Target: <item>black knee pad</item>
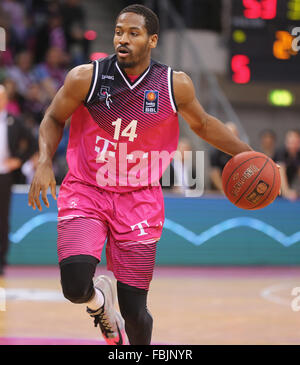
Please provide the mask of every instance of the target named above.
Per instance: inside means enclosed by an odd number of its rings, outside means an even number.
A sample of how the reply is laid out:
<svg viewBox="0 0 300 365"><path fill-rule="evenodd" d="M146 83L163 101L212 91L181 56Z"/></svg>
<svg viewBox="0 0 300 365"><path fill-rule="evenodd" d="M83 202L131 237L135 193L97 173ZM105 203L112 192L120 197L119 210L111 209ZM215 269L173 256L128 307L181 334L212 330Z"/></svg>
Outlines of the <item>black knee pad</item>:
<svg viewBox="0 0 300 365"><path fill-rule="evenodd" d="M85 303L89 301L94 293L93 283L93 279L98 261L95 257L87 255L77 255L75 256L71 256L65 259L60 262L60 269L62 290L65 297L69 300L74 303Z"/></svg>

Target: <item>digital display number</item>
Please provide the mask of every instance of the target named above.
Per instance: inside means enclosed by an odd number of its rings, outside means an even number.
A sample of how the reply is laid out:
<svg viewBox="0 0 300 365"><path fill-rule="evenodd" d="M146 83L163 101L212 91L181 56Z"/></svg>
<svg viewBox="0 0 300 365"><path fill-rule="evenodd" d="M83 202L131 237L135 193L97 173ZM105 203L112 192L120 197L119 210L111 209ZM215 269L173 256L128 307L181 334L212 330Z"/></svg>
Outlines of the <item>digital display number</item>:
<svg viewBox="0 0 300 365"><path fill-rule="evenodd" d="M252 19L259 19L257 18L266 19L272 19L276 17L277 5L277 0L260 0L262 1L254 0L243 0L244 10L244 14L245 18Z"/></svg>
<svg viewBox="0 0 300 365"><path fill-rule="evenodd" d="M249 65L250 61L249 59L250 58L245 55L234 55L232 58L231 62L231 66L233 74L233 80L235 83L242 84L247 83L249 82L251 77Z"/></svg>
<svg viewBox="0 0 300 365"><path fill-rule="evenodd" d="M294 31L300 28L300 0L232 0L231 32L230 47L231 54L230 61L230 71L232 81L239 84L244 84L254 81L283 81L300 82L300 57L298 44L299 34Z"/></svg>
<svg viewBox="0 0 300 365"><path fill-rule="evenodd" d="M273 55L278 59L286 60L291 58L293 56L297 55L297 52L293 50L292 45L293 40L294 38L289 32L285 31L276 31L276 39L273 46Z"/></svg>

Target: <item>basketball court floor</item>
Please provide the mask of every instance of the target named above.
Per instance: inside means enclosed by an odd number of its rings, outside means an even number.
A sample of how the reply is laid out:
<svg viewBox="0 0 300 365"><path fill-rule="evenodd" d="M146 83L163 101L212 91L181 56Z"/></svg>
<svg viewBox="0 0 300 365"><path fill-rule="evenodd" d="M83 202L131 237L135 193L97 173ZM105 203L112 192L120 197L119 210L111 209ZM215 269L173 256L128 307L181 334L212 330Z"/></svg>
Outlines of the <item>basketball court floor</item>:
<svg viewBox="0 0 300 365"><path fill-rule="evenodd" d="M237 344L241 345L264 344L300 344L300 290L294 289L300 286L300 268L286 267L250 267L230 267L226 268L206 267L156 267L149 295L149 307L154 319L153 344L172 345L222 345ZM2 296L0 304L0 344L81 345L104 345L99 329L93 326L93 320L86 314L84 305L70 303L64 299L60 291L59 272L57 267L12 266L7 268L6 276L0 279L0 284ZM114 278L102 265L97 268L97 274L106 274Z"/></svg>

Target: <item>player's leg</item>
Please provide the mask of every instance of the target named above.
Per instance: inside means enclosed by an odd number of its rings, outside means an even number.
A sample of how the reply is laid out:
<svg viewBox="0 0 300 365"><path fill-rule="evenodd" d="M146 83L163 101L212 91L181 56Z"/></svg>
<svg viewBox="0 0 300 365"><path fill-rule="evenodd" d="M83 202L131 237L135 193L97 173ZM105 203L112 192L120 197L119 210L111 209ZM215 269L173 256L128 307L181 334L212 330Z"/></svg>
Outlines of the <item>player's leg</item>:
<svg viewBox="0 0 300 365"><path fill-rule="evenodd" d="M122 242L113 242L109 241L107 247L107 252L108 268L112 270L117 281L118 302L121 314L125 321L125 330L131 345L150 345L152 334L152 327L153 319L147 307L147 299L150 283L152 279L154 267L157 239L152 239L151 241L131 242L124 243Z"/></svg>
<svg viewBox="0 0 300 365"><path fill-rule="evenodd" d="M124 321L114 307L115 298L109 278L104 276L94 279L97 264L100 263L101 253L105 240L107 232L107 225L98 220L82 217L78 217L71 219L62 219L58 224L58 251L62 290L65 297L73 303L79 304L83 304L89 314L94 320L95 326L99 325L104 338L108 344L124 344L125 340Z"/></svg>
<svg viewBox="0 0 300 365"><path fill-rule="evenodd" d="M153 324L153 319L147 307L147 299L148 291L144 289L140 289L136 287L125 284L118 281L117 283L118 299L121 314L125 321L125 330L127 334L130 344L135 345L147 345L151 343L152 332Z"/></svg>
<svg viewBox="0 0 300 365"><path fill-rule="evenodd" d="M93 284L93 278L97 264L101 258L101 253L106 239L107 231L107 224L102 220L100 220L101 209L97 206L97 190L81 182L72 180L68 175L60 189L57 203L58 205L58 222L57 229L58 233L57 244L58 255L61 273L61 281L63 292L66 298L75 303L84 303L93 298L97 299ZM101 207L105 207L104 202Z"/></svg>
<svg viewBox="0 0 300 365"><path fill-rule="evenodd" d="M93 279L97 264L100 260L103 247L108 233L108 229L105 218L111 202L105 198L105 194L96 188L81 183L68 176L61 186L58 198L58 237L57 241L58 255L61 272L61 282L64 295L73 303L82 304L94 321L96 327L99 324L103 337L108 344L121 344L125 343L124 321L114 308L114 296L111 289L111 285L108 278L100 279Z"/></svg>
<svg viewBox="0 0 300 365"><path fill-rule="evenodd" d="M93 280L97 264L100 262L102 249L106 238L107 228L105 224L97 220L84 217L79 217L71 219L60 219L57 226L58 234L57 245L59 262L61 277L61 283L64 296L74 303L86 303L92 299L95 295Z"/></svg>
<svg viewBox="0 0 300 365"><path fill-rule="evenodd" d="M112 199L115 207L114 219L110 221L110 235L107 246L107 257L108 269L112 270L117 280L118 298L120 310L125 322L125 328L130 344L135 345L148 345L151 341L153 319L147 307L147 299L150 283L152 279L155 261L156 249L157 243L161 235L164 218L164 210L162 193L159 188L152 187L131 193L117 195Z"/></svg>

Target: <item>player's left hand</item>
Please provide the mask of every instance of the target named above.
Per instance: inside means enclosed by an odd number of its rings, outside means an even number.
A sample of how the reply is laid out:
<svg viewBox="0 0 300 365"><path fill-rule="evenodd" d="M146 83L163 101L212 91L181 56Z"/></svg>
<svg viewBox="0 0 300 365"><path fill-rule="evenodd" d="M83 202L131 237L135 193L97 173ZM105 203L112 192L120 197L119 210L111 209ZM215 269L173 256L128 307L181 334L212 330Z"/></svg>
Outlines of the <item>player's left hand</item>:
<svg viewBox="0 0 300 365"><path fill-rule="evenodd" d="M31 206L35 211L36 207L41 211L42 207L40 201L40 194L41 192L42 199L46 207L49 208L49 203L47 197L47 191L50 186L50 188L52 197L56 200L56 182L54 174L52 167L52 164L48 163L43 164L38 164L30 189L28 197L28 205Z"/></svg>

